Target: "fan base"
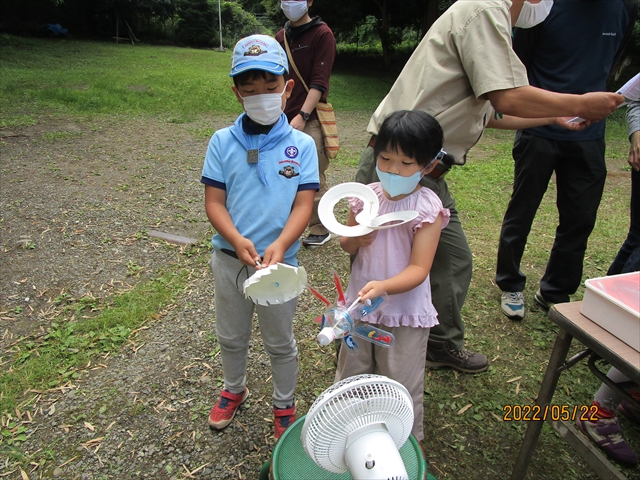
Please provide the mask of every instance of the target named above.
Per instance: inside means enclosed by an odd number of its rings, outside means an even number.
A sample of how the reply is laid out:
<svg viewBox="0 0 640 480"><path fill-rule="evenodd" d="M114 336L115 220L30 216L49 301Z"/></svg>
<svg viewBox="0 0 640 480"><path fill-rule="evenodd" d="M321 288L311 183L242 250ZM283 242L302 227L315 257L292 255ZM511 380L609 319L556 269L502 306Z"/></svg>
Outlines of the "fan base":
<svg viewBox="0 0 640 480"><path fill-rule="evenodd" d="M351 433L347 440L345 455L345 461L354 480L378 480L382 479L405 480L409 479L405 466L393 439L384 423L376 423L361 428Z"/></svg>

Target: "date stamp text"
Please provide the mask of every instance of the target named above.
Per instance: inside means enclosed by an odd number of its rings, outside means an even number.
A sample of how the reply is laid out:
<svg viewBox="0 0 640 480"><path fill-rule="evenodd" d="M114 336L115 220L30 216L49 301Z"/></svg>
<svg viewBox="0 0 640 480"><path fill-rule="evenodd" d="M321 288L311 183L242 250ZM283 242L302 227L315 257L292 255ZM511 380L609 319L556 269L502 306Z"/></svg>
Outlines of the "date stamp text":
<svg viewBox="0 0 640 480"><path fill-rule="evenodd" d="M572 406L566 405L551 405L541 406L535 405L505 405L503 408L503 421L543 421L548 420L557 421L561 420L566 421L574 421L579 418L582 421L597 421L597 406L591 405Z"/></svg>

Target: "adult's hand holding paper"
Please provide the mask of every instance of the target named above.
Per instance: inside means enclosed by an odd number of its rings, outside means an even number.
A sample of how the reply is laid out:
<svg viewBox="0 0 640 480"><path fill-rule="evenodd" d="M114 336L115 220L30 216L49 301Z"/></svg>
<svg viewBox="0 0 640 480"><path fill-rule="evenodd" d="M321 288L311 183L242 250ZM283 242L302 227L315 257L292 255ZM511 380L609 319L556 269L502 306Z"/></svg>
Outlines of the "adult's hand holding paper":
<svg viewBox="0 0 640 480"><path fill-rule="evenodd" d="M624 85L616 92L621 95L625 98L625 102L621 104L621 106L630 103L630 102L640 100L640 73L638 73Z"/></svg>
<svg viewBox="0 0 640 480"><path fill-rule="evenodd" d="M632 102L640 100L640 73L638 73L621 87L616 93L622 95L626 100L617 107L619 108L626 105ZM575 117L568 121L568 123L580 123L586 120L580 117Z"/></svg>

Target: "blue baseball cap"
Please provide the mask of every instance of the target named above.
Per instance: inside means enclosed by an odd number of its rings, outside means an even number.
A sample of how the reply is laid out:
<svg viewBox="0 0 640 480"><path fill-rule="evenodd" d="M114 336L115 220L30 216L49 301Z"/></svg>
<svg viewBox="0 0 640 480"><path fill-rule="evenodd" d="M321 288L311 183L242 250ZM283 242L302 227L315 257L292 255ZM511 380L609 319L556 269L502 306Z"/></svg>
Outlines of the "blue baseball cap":
<svg viewBox="0 0 640 480"><path fill-rule="evenodd" d="M282 75L289 70L287 56L280 44L272 37L265 35L252 35L239 40L235 45L231 61L231 71L229 76L233 77L248 70L254 69L267 71L275 75Z"/></svg>

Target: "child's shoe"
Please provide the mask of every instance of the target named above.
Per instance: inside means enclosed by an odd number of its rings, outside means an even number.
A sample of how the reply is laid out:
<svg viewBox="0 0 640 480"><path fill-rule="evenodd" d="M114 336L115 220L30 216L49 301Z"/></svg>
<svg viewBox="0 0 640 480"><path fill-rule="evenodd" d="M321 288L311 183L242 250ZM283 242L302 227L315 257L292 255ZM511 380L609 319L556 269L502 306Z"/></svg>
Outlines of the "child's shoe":
<svg viewBox="0 0 640 480"><path fill-rule="evenodd" d="M638 459L636 454L621 436L621 429L617 417L611 418L601 418L597 422L593 422L586 420L577 419L577 424L580 430L588 436L603 452L616 461L622 464L631 465L637 464Z"/></svg>
<svg viewBox="0 0 640 480"><path fill-rule="evenodd" d="M279 439L286 429L296 420L295 405L282 409L274 407L274 435L276 439Z"/></svg>
<svg viewBox="0 0 640 480"><path fill-rule="evenodd" d="M242 405L249 397L249 391L246 387L243 393L238 394L234 394L225 389L221 393L220 397L210 412L208 419L208 425L213 429L219 430L225 428L233 419L240 405Z"/></svg>

